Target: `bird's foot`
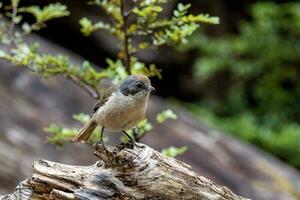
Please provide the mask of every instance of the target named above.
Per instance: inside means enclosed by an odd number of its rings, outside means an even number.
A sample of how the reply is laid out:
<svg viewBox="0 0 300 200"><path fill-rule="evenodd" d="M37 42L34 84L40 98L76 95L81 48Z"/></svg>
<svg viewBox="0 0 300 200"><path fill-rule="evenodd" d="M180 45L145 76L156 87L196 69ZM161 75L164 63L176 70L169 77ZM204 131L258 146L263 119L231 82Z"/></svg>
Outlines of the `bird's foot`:
<svg viewBox="0 0 300 200"><path fill-rule="evenodd" d="M101 145L105 152L109 152L107 148L106 147L106 146L103 141L99 141L98 144L102 144Z"/></svg>
<svg viewBox="0 0 300 200"><path fill-rule="evenodd" d="M133 148L135 146L139 148L144 148L144 146L139 144L140 143L138 143L134 141L129 142L133 145Z"/></svg>

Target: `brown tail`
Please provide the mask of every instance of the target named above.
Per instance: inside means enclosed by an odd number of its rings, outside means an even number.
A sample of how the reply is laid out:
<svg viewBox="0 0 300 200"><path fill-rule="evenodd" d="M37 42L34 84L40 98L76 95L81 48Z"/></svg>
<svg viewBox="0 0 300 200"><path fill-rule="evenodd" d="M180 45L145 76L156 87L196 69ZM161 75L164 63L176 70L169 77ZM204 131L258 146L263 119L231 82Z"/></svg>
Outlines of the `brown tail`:
<svg viewBox="0 0 300 200"><path fill-rule="evenodd" d="M78 135L77 135L73 138L73 142L84 142L88 141L92 134L95 128L97 127L97 123L95 122L93 118L91 118L81 130Z"/></svg>

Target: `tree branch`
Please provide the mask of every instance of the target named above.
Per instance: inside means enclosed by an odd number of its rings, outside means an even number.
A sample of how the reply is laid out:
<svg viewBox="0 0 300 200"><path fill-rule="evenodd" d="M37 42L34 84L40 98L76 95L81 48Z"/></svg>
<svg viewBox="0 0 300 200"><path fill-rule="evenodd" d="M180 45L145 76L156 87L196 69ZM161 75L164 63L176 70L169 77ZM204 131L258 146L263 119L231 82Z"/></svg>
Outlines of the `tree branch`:
<svg viewBox="0 0 300 200"><path fill-rule="evenodd" d="M245 198L236 195L225 187L220 186L190 170L190 166L173 158L167 157L147 146L140 144L143 148L134 147L133 149L120 145L116 147L109 146L107 151L99 144L95 145L96 155L101 160L91 166L73 166L56 163L50 161L40 160L33 164L33 175L25 181L19 184L15 193L5 196L4 199L19 199L21 194L23 199L47 200L54 199L62 199L66 200L81 199L111 199L115 200L136 199L155 199L172 200L177 199L230 200L244 200Z"/></svg>
<svg viewBox="0 0 300 200"><path fill-rule="evenodd" d="M17 15L18 7L19 1L14 1L13 3L13 0L11 5L12 7L12 13L10 25L9 30L9 36L11 40L11 44L14 48L15 47L17 46L16 41L15 35L14 34L15 22Z"/></svg>
<svg viewBox="0 0 300 200"><path fill-rule="evenodd" d="M129 74L130 72L131 59L130 56L131 56L129 51L129 43L130 37L127 31L128 27L128 19L131 13L132 12L128 12L126 13L125 5L125 0L121 0L121 13L123 20L123 28L122 26L124 37L123 45L124 50L123 51L125 55L124 62L126 68Z"/></svg>
<svg viewBox="0 0 300 200"><path fill-rule="evenodd" d="M100 95L100 92L96 89L86 83L82 80L77 77L77 76L69 74L63 74L58 73L57 75L62 75L66 78L89 94L89 96L90 96L95 99L99 99ZM42 73L37 71L29 67L25 66L26 67L22 66L26 69L27 69L33 73Z"/></svg>
<svg viewBox="0 0 300 200"><path fill-rule="evenodd" d="M67 74L68 75L65 75L66 78L73 82L73 83L81 88L89 94L92 98L97 99L101 96L100 95L99 91L98 91L92 87L86 84L81 80L77 77L76 76Z"/></svg>

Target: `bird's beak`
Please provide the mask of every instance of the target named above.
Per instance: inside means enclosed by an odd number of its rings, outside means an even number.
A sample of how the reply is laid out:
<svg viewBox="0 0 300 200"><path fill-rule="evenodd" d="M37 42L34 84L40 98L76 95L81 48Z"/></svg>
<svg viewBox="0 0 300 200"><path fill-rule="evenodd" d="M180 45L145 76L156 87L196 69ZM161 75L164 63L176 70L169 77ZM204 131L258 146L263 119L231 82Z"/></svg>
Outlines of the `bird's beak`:
<svg viewBox="0 0 300 200"><path fill-rule="evenodd" d="M150 87L148 88L150 92L154 92L155 90L156 89L152 86L148 86Z"/></svg>

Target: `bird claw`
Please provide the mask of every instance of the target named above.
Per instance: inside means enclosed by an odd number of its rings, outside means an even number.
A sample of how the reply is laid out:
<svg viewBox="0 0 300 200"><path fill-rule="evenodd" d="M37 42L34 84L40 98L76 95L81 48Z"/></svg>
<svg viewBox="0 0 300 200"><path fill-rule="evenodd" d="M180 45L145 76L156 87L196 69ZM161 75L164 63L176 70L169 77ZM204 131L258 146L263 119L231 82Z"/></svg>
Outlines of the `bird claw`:
<svg viewBox="0 0 300 200"><path fill-rule="evenodd" d="M105 152L109 152L108 149L107 149L105 144L103 143L105 142L100 141L95 144L98 145L98 144L101 145Z"/></svg>
<svg viewBox="0 0 300 200"><path fill-rule="evenodd" d="M136 142L133 141L131 142L133 146L135 146L139 148L144 148L144 146L142 145L140 145Z"/></svg>

